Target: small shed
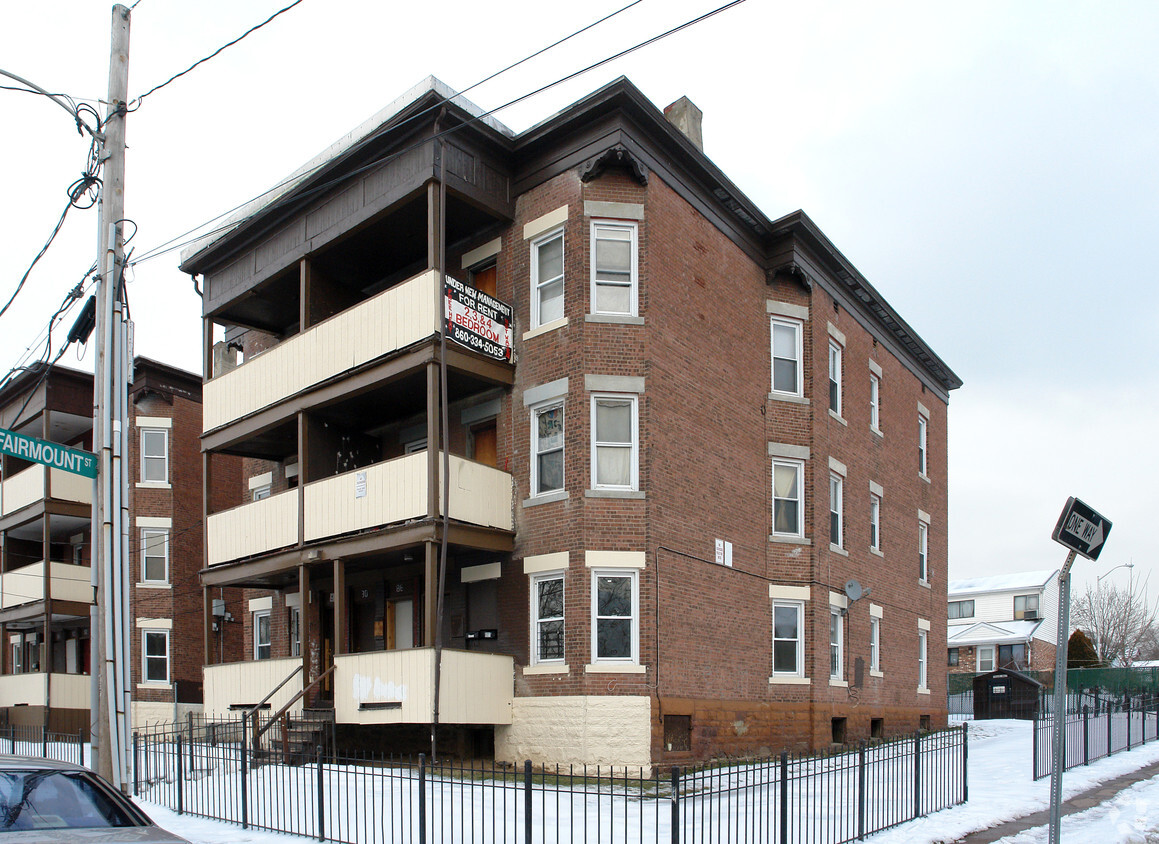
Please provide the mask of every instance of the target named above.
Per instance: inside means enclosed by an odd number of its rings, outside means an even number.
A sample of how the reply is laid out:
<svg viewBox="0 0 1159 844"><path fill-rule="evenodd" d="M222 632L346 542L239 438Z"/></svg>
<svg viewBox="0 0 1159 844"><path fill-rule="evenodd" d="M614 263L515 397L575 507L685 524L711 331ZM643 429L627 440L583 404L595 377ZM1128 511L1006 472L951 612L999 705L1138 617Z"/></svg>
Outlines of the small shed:
<svg viewBox="0 0 1159 844"><path fill-rule="evenodd" d="M1038 718L1042 684L1027 675L1008 669L1001 669L977 675L973 682L974 719L978 720L1011 718L1031 720Z"/></svg>

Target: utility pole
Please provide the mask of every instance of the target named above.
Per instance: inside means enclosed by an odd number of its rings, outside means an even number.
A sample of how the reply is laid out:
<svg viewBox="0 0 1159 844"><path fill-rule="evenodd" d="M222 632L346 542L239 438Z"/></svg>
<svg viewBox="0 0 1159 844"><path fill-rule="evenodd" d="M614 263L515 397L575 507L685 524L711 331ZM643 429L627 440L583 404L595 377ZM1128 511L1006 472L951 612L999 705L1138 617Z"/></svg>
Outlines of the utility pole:
<svg viewBox="0 0 1159 844"><path fill-rule="evenodd" d="M111 48L107 102L100 151L103 172L99 207L96 312L97 359L94 376L94 448L99 458L98 478L94 484L91 563L96 584L96 607L90 637L93 652L90 664L97 696L89 703L96 770L123 791L129 783L126 770L129 694L126 626L129 612L127 579L127 484L121 461L127 439L126 412L127 333L123 318L120 285L124 265L123 244L124 192L130 12L123 4L112 7Z"/></svg>

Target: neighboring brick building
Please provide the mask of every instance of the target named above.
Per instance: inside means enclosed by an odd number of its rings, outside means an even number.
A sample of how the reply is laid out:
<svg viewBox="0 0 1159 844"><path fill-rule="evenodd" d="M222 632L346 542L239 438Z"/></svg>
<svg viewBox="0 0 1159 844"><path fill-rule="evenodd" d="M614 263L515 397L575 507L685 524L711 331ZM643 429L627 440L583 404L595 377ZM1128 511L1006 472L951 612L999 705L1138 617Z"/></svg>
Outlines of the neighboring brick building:
<svg viewBox="0 0 1159 844"><path fill-rule="evenodd" d="M443 644L439 723L508 759L646 765L814 747L943 724L946 711L944 674L928 663L944 647L947 540L946 402L960 381L801 211L770 221L702 154L697 111L685 100L672 106L672 123L625 79L605 87L518 136L431 79L306 165L279 199L253 208L232 230L183 254L182 270L205 277L206 361L204 451L246 457L243 508L208 508L206 587L247 586L247 662L221 664L207 651L206 710L255 703L287 676L275 709L303 690L312 705L331 705L340 724L378 727L374 735L399 747L432 721L437 619ZM452 312L503 347L505 310L510 302L513 356L492 358L441 338L444 306L486 293L474 315L456 303ZM439 267L470 290L443 287ZM444 513L440 477L449 477L449 512ZM210 472L206 484L215 492L229 483Z"/></svg>
<svg viewBox="0 0 1159 844"><path fill-rule="evenodd" d="M1055 666L1057 638L1058 571L1045 570L950 581L948 588L948 633L947 637L948 669L951 673L983 673L1001 669L1052 671Z"/></svg>

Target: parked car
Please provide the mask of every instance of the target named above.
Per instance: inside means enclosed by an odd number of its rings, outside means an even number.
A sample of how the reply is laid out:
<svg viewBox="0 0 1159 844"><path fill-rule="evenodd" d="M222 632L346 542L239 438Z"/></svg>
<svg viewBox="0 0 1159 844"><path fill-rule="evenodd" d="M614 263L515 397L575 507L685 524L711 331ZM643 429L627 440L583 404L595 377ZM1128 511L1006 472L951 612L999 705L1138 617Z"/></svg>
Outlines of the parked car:
<svg viewBox="0 0 1159 844"><path fill-rule="evenodd" d="M101 842L105 844L179 844L187 841L156 826L140 809L103 779L88 769L75 764L46 759L0 754L0 844L67 844L71 842Z"/></svg>

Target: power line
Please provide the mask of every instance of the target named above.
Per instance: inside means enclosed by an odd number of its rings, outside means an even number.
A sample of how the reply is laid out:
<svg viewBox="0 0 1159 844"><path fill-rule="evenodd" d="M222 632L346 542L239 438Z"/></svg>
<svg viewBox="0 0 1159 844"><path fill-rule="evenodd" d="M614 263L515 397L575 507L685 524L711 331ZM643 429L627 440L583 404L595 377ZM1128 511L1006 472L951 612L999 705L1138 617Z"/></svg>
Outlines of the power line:
<svg viewBox="0 0 1159 844"><path fill-rule="evenodd" d="M296 0L292 3L276 12L264 21L252 27L241 35L217 49L212 53L197 61L185 70L178 73L133 100L133 110L138 109L144 98L163 88L182 76L187 74L200 65L212 59L229 47L239 42L255 31L263 27L282 14L300 4L304 0Z"/></svg>

